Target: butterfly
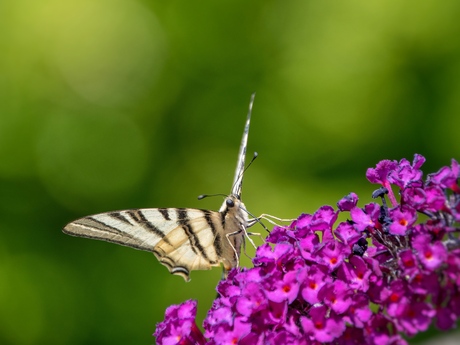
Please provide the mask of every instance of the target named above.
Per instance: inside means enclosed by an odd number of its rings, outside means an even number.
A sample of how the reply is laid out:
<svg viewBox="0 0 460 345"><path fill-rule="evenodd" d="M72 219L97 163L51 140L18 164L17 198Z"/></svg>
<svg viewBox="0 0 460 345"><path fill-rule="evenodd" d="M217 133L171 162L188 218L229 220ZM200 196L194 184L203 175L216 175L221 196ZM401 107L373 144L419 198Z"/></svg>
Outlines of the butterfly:
<svg viewBox="0 0 460 345"><path fill-rule="evenodd" d="M232 268L239 266L239 259L241 248L245 242L245 236L254 245L246 230L260 219L248 219L248 213L241 199L243 176L250 121L255 94L252 94L249 109L240 146L231 194L226 197L219 211L187 208L154 208L122 210L92 215L73 221L64 227L63 232L69 235L107 241L141 250L149 251L153 253L160 263L167 267L171 274L182 276L186 282L190 280L190 270L208 270L215 266L223 266L225 277Z"/></svg>

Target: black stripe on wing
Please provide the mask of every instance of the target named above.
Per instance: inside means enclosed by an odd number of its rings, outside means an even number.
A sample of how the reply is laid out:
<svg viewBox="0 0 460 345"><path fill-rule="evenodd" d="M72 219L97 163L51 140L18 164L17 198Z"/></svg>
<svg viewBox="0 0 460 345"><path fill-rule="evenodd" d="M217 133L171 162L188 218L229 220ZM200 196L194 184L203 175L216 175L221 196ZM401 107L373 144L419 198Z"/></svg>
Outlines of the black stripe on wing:
<svg viewBox="0 0 460 345"><path fill-rule="evenodd" d="M152 251L151 247L145 245L128 232L123 231L91 216L89 217L81 218L67 225L63 230L64 233L75 236L106 241L141 250Z"/></svg>
<svg viewBox="0 0 460 345"><path fill-rule="evenodd" d="M170 245L172 245L171 244L167 238L165 238L165 234L162 230L157 227L146 218L141 209L135 209L133 210L128 210L126 211L134 221L148 231L152 232L163 240Z"/></svg>
<svg viewBox="0 0 460 345"><path fill-rule="evenodd" d="M160 263L167 267L170 273L172 274L179 275L183 277L186 282L190 281L190 270L184 266L180 265L177 264L172 258L168 256L164 256L164 252L160 252L156 250L153 250L153 252L156 257L159 261Z"/></svg>
<svg viewBox="0 0 460 345"><path fill-rule="evenodd" d="M119 212L117 211L115 212L111 212L106 214L122 222L127 225L131 226L135 225L131 223L128 218L127 218Z"/></svg>
<svg viewBox="0 0 460 345"><path fill-rule="evenodd" d="M176 210L178 219L177 221L179 226L183 229L189 240L191 248L195 254L201 256L211 264L216 264L217 262L213 260L210 260L208 254L207 256L206 250L201 243L190 221L187 210L188 209L179 208ZM195 210L202 212L204 217L206 218L206 211L200 210Z"/></svg>
<svg viewBox="0 0 460 345"><path fill-rule="evenodd" d="M214 243L214 248L218 257L222 257L223 250L222 245L222 240L220 235L218 231L217 230L212 218L211 214L216 212L205 210L203 212L207 223L212 231L214 238L213 245Z"/></svg>
<svg viewBox="0 0 460 345"><path fill-rule="evenodd" d="M171 219L169 214L169 210L165 208L158 208L158 210L159 212L166 221L170 221Z"/></svg>

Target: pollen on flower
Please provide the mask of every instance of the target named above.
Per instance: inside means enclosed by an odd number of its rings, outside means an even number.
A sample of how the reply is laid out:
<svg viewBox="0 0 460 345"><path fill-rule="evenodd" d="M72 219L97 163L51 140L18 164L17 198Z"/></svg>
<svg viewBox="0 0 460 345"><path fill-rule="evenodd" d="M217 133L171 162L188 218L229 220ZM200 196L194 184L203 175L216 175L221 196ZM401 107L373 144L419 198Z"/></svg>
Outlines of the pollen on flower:
<svg viewBox="0 0 460 345"><path fill-rule="evenodd" d="M415 283L422 283L423 281L423 275L421 274L416 274L413 278L412 282Z"/></svg>
<svg viewBox="0 0 460 345"><path fill-rule="evenodd" d="M412 258L408 258L410 259L403 260L405 266L408 267L414 267L415 265L415 263L413 259Z"/></svg>
<svg viewBox="0 0 460 345"><path fill-rule="evenodd" d="M399 301L401 296L400 295L396 293L392 293L390 296L389 301L390 299L390 302L394 303Z"/></svg>
<svg viewBox="0 0 460 345"><path fill-rule="evenodd" d="M424 253L424 257L428 260L431 260L433 257L433 253L432 251L428 249L428 251L427 249Z"/></svg>
<svg viewBox="0 0 460 345"><path fill-rule="evenodd" d="M219 294L203 323L204 335L195 324L196 302L190 301L167 309L164 321L158 324L154 335L158 344L208 345L223 344L311 344L324 343L347 344L352 342L358 344L408 344L404 337L411 337L429 328L432 323L443 331L455 327L460 314L460 190L458 183L460 168L454 159L449 167L444 167L424 180L421 168L426 159L420 155L415 155L413 162L403 159L399 161L384 160L366 172L368 181L382 185L373 195L377 201L360 206L358 195L351 193L337 202L337 210L329 206L322 206L312 214L303 214L287 227L275 226L266 239L267 243L259 247L253 260L254 267L249 269L235 269L216 287Z"/></svg>
<svg viewBox="0 0 460 345"><path fill-rule="evenodd" d="M315 322L314 325L317 330L321 330L325 327L324 326L323 322Z"/></svg>

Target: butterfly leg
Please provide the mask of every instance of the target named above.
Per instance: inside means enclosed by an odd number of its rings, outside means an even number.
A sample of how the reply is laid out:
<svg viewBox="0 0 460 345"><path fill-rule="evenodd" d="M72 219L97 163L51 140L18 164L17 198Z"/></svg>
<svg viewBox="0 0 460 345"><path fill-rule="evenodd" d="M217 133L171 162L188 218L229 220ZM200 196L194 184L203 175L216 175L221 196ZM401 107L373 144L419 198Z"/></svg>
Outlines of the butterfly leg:
<svg viewBox="0 0 460 345"><path fill-rule="evenodd" d="M240 235L243 231L245 236L255 249L257 247L254 242L249 236L249 235L254 236L258 236L263 240L261 241L265 242L261 234L257 233L249 233L243 228L239 230L231 233L226 234L227 239L233 250L235 254L235 256L237 260L237 266L239 266L239 255L238 251L235 247L230 240L230 236L235 236ZM246 256L250 258L248 254L247 256L246 249L246 243L243 239L242 243L243 247L243 251Z"/></svg>
<svg viewBox="0 0 460 345"><path fill-rule="evenodd" d="M242 230L243 231L245 230L241 229L234 232L228 233L225 235L229 243L235 254L235 257L237 262L236 267L239 267L239 254L237 250L230 239L230 236L235 236L241 234ZM244 241L243 242L244 244Z"/></svg>
<svg viewBox="0 0 460 345"><path fill-rule="evenodd" d="M288 219L278 218L278 217L267 214L263 214L253 219L252 220L252 221L257 222L263 219L276 226L280 226L279 224L274 221L275 220L281 222L291 222L295 220L296 219Z"/></svg>
<svg viewBox="0 0 460 345"><path fill-rule="evenodd" d="M252 245L255 248L257 248L255 244L251 238L250 239L249 235L255 236L253 235L257 235L263 240L262 236L258 233L248 233L245 229L244 231L245 235L248 240ZM243 243L245 243L244 241Z"/></svg>
<svg viewBox="0 0 460 345"><path fill-rule="evenodd" d="M257 248L257 247L253 241L249 236L258 236L264 244L266 242L260 233L246 232L245 230L245 235L248 240L256 250ZM246 243L247 242L243 241L243 251L246 256L250 259L252 259L246 252Z"/></svg>
<svg viewBox="0 0 460 345"><path fill-rule="evenodd" d="M248 223L247 227L250 227L257 223L259 223L269 234L270 232L270 230L261 222L261 218L259 217L254 217L248 221Z"/></svg>
<svg viewBox="0 0 460 345"><path fill-rule="evenodd" d="M250 259L253 259L247 254L246 249L246 243L247 242L243 241L243 251L244 255Z"/></svg>
<svg viewBox="0 0 460 345"><path fill-rule="evenodd" d="M247 232L247 234L246 232L247 236L255 236L259 237L264 244L265 242L265 240L263 236L259 233ZM251 243L254 245L252 241L251 239ZM247 238L250 239L249 237Z"/></svg>
<svg viewBox="0 0 460 345"><path fill-rule="evenodd" d="M248 239L254 247L256 250L257 248L252 240L249 236L259 236L263 243L265 243L265 241L261 234L259 233L245 232ZM247 254L246 249L246 243L244 240L243 245L243 252L246 256L247 257L252 260L252 258L251 256Z"/></svg>

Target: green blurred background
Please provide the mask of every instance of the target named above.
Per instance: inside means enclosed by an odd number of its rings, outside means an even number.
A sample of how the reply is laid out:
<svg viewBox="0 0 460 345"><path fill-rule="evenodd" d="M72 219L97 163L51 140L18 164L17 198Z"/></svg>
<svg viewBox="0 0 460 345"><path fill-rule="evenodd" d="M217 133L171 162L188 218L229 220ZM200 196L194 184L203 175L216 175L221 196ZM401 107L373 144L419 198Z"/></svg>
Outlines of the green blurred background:
<svg viewBox="0 0 460 345"><path fill-rule="evenodd" d="M353 190L361 196L361 205L369 201L373 187L365 180L365 170L382 159L411 159L416 152L428 157L424 172L432 172L460 156L459 132L460 124L460 1L257 1L41 0L0 0L0 344L152 344L155 324L163 319L165 307L191 298L198 299L200 322L212 302L221 271L193 272L190 284L170 274L151 254L116 245L66 236L60 231L67 222L89 214L136 207L190 207L218 209L222 201L219 197L197 201L199 193L229 193L250 94L256 92L248 152L259 151L259 158L246 174L243 195L247 207L253 214L268 213L282 217L295 217L302 212L312 212L324 203L334 205L339 198Z"/></svg>

